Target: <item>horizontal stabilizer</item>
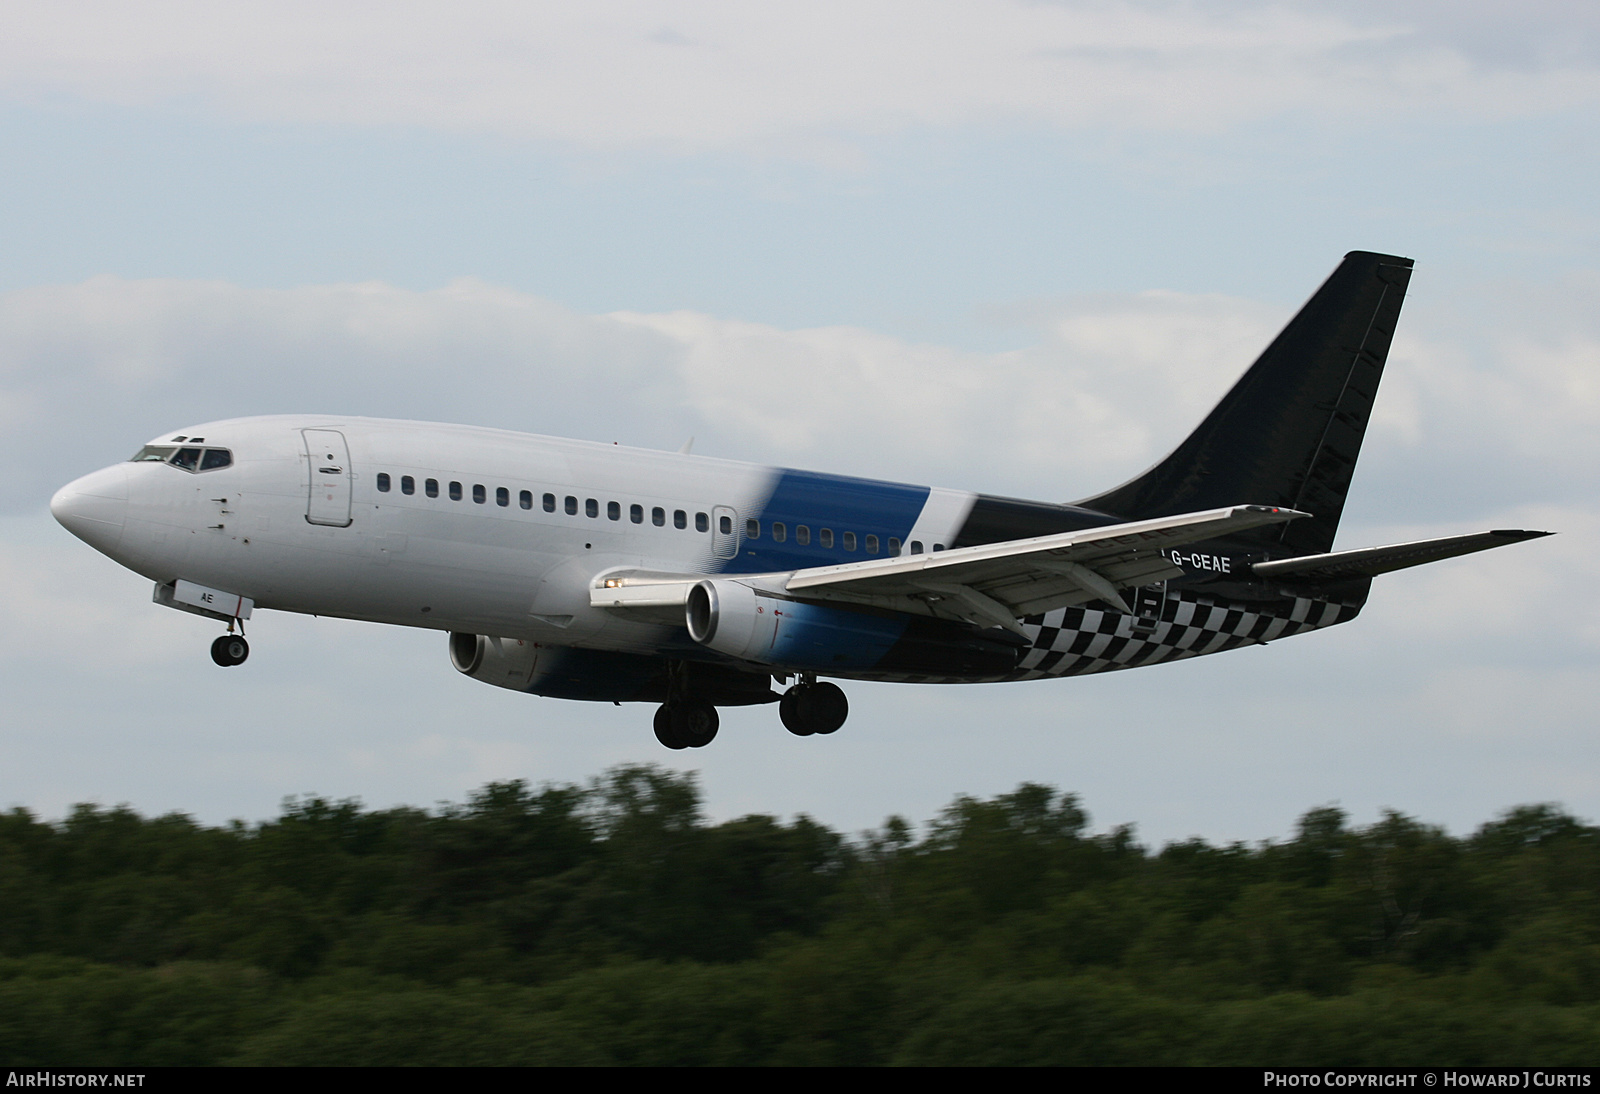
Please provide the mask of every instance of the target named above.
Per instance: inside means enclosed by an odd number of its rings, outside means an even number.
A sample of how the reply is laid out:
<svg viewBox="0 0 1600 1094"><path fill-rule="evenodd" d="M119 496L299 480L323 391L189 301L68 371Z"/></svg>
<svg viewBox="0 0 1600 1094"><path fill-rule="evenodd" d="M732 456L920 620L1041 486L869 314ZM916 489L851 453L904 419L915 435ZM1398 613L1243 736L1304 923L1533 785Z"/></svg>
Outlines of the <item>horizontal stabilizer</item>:
<svg viewBox="0 0 1600 1094"><path fill-rule="evenodd" d="M1493 530L1477 533L1385 546L1305 556L1255 564L1252 569L1260 577L1321 581L1363 576L1368 577L1553 534L1545 531L1521 530Z"/></svg>

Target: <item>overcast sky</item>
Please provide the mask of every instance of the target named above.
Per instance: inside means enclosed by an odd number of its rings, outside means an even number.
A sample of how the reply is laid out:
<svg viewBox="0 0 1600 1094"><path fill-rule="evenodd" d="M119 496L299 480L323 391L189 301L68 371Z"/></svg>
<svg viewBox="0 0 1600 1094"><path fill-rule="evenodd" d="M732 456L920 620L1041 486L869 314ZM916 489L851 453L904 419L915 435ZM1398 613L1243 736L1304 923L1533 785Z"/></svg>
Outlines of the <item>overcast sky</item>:
<svg viewBox="0 0 1600 1094"><path fill-rule="evenodd" d="M1305 809L1336 802L1365 824L1387 807L1466 831L1513 805L1545 800L1599 818L1600 208L1600 9L1574 3L1088 3L868 0L783 6L729 3L108 3L17 0L0 15L0 419L13 472L0 481L0 802L58 817L77 800L254 821L302 792L384 806L458 800L488 780L581 781L615 763L652 762L699 772L711 817L804 813L849 832L1038 780L1080 794L1097 827L1136 822L1144 840L1284 838ZM506 693L455 674L441 634L262 613L251 625L252 660L226 673L209 663L210 623L149 604L149 585L76 541L47 516L52 491L168 430L217 417L300 411L442 419L675 450L690 435L698 453L1064 501L1133 475L1178 441L1349 249L1407 254L1418 264L1340 537L1341 548L1497 527L1553 528L1559 537L1380 578L1364 616L1332 631L1188 663L1083 679L969 688L849 685L852 721L829 740L790 737L770 709L729 710L712 748L671 754L652 739L648 707L579 704Z"/></svg>

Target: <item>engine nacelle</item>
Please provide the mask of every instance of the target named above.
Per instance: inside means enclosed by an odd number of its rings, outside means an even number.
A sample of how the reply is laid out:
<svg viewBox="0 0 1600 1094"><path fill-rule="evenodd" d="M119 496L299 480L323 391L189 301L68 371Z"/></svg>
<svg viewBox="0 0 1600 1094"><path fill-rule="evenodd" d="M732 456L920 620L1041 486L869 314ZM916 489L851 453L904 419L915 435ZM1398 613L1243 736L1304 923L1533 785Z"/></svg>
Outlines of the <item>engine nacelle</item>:
<svg viewBox="0 0 1600 1094"><path fill-rule="evenodd" d="M880 663L906 630L908 618L787 600L760 594L741 582L724 578L703 580L690 589L685 605L685 621L692 639L708 648L747 661L793 669L819 671L870 668Z"/></svg>
<svg viewBox="0 0 1600 1094"><path fill-rule="evenodd" d="M540 652L532 643L524 640L452 632L449 637L449 650L451 662L458 671L474 679L494 685L520 691L528 690Z"/></svg>

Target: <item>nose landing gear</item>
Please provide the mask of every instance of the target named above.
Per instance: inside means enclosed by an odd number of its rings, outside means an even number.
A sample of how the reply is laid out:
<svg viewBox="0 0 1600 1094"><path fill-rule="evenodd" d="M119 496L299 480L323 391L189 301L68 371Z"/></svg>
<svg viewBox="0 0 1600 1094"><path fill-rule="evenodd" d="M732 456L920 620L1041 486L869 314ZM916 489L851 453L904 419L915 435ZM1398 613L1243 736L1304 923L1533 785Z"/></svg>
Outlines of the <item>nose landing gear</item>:
<svg viewBox="0 0 1600 1094"><path fill-rule="evenodd" d="M802 678L801 682L789 688L779 701L779 716L785 727L795 735L831 734L839 729L848 717L848 701L842 689L829 682L818 683L811 679Z"/></svg>
<svg viewBox="0 0 1600 1094"><path fill-rule="evenodd" d="M249 646L244 636L243 620L237 617L228 623L228 633L216 639L211 646L211 657L218 666L230 667L242 664L249 656ZM234 633L236 625L239 633Z"/></svg>
<svg viewBox="0 0 1600 1094"><path fill-rule="evenodd" d="M226 634L216 639L211 646L211 657L216 664L223 667L229 667L241 664L246 660L249 654L249 646L243 635Z"/></svg>

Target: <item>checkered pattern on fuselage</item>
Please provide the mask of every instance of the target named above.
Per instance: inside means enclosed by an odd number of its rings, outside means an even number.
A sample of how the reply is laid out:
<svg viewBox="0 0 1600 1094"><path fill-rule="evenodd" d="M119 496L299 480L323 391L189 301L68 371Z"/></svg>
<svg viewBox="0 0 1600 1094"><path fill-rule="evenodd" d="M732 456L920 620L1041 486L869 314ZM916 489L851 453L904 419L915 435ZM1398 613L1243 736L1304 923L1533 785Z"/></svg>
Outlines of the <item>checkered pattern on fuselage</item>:
<svg viewBox="0 0 1600 1094"><path fill-rule="evenodd" d="M1219 652L1347 622L1357 616L1363 603L1286 596L1244 605L1191 590L1167 588L1158 618L1080 607L1065 608L1021 620L1033 641L1014 672L1003 676L983 677L983 681L1025 680L1108 672ZM931 683L981 682L973 679L906 674L839 673L857 678Z"/></svg>
<svg viewBox="0 0 1600 1094"><path fill-rule="evenodd" d="M1034 640L1015 673L1006 678L1013 680L1090 674L1215 653L1346 622L1358 615L1361 605L1292 597L1247 607L1185 590L1168 590L1163 600L1159 619L1142 619L1127 614L1079 607L1061 609L1022 621Z"/></svg>

